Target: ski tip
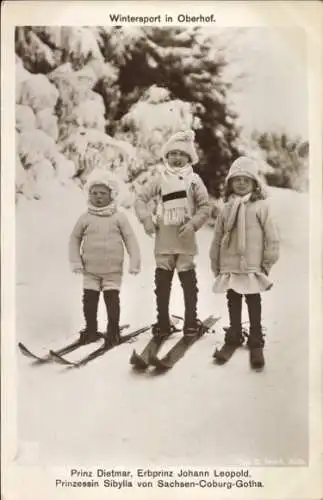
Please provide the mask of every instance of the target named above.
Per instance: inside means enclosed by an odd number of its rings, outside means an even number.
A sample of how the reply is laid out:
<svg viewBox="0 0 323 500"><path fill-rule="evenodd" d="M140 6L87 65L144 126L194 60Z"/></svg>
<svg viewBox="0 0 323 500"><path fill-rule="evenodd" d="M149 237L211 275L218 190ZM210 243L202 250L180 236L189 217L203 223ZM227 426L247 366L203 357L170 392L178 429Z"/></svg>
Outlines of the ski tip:
<svg viewBox="0 0 323 500"><path fill-rule="evenodd" d="M134 348L132 354L130 358L130 362L132 365L135 360L137 356L136 350Z"/></svg>
<svg viewBox="0 0 323 500"><path fill-rule="evenodd" d="M148 365L134 349L133 352L130 358L130 364L133 365L134 368L145 369L149 366Z"/></svg>
<svg viewBox="0 0 323 500"><path fill-rule="evenodd" d="M27 357L31 359L37 364L41 364L46 362L49 361L49 357L48 356L42 357L39 356L30 351L23 343L19 342L18 345L18 347L21 353L22 354Z"/></svg>
<svg viewBox="0 0 323 500"><path fill-rule="evenodd" d="M27 350L24 345L20 342L17 344L19 349L22 353L25 353Z"/></svg>
<svg viewBox="0 0 323 500"><path fill-rule="evenodd" d="M18 346L19 350L24 353L30 353L29 349L26 348L25 345L20 342L19 341Z"/></svg>

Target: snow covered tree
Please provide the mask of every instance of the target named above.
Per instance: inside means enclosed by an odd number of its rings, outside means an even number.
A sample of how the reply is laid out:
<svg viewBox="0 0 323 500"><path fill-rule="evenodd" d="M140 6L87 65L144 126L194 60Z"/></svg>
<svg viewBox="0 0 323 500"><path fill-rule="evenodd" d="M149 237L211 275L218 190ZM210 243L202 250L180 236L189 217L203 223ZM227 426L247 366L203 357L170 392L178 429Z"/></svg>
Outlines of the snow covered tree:
<svg viewBox="0 0 323 500"><path fill-rule="evenodd" d="M86 176L94 162L108 163L113 170L119 165L127 182L131 181L141 172L154 169L160 160L160 147L172 132L189 127L195 129L200 161L196 168L213 194L218 195L220 185L232 161L239 153L239 130L236 124L236 114L230 109L229 100L230 84L224 81L223 70L226 64L225 52L215 31L210 35L200 28L113 27L47 27L25 26L16 28L16 53L19 58L20 82L17 89L17 105L29 106L36 117L20 107L17 128L18 133L28 120L35 121L35 125L56 141L58 153L64 156L67 161L74 161L77 179ZM128 141L136 150L136 156L128 149L123 147ZM107 138L121 141L118 146ZM96 130L98 135L93 143L93 136Z"/></svg>
<svg viewBox="0 0 323 500"><path fill-rule="evenodd" d="M196 139L200 152L200 162L197 168L204 179L210 191L217 194L219 184L223 179L232 160L239 154L238 145L239 130L236 124L236 115L229 105L228 94L230 90L230 84L224 81L223 70L226 64L225 54L215 35L207 35L201 28L135 28L131 30L120 27L100 31L106 53L120 69L118 83L121 93L116 119L111 129L114 133L120 129L118 120L125 115L129 108L140 100L145 92L153 86L167 90L170 101L182 101L190 105L192 116L196 118L191 124L196 131ZM171 112L168 121L172 120ZM186 125L184 121L180 128Z"/></svg>
<svg viewBox="0 0 323 500"><path fill-rule="evenodd" d="M278 187L293 189L299 191L307 191L309 182L308 175L308 163L309 143L298 137L290 137L286 134L274 133L275 132L268 133L254 133L253 136L264 153L264 159L271 168L265 175L268 184Z"/></svg>
<svg viewBox="0 0 323 500"><path fill-rule="evenodd" d="M16 31L16 91L17 173L16 178L17 194L22 194L30 198L41 198L41 190L40 185L55 179L62 181L72 178L79 180L82 185L93 168L124 169L124 157L134 156L131 146L115 139L105 133L105 106L101 95L93 90L98 81L105 81L110 85L116 79L117 69L105 62L97 44L94 33L86 28L19 27ZM47 176L42 175L46 170Z"/></svg>

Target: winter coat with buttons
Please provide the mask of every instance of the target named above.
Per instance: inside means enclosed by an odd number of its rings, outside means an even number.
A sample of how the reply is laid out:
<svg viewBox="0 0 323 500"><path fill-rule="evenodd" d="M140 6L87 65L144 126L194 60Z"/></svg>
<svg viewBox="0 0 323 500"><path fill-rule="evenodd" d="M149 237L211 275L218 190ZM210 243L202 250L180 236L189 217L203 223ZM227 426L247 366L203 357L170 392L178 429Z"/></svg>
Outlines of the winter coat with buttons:
<svg viewBox="0 0 323 500"><path fill-rule="evenodd" d="M210 250L211 267L214 274L225 273L245 273L264 272L268 274L271 268L277 261L279 257L279 237L277 228L272 216L270 209L269 200L265 200L247 201L245 208L245 220L246 246L243 259L238 251L238 240L237 227L232 228L228 246L223 242L225 222L229 218L230 206L227 202L219 215L218 215L214 231L214 235Z"/></svg>

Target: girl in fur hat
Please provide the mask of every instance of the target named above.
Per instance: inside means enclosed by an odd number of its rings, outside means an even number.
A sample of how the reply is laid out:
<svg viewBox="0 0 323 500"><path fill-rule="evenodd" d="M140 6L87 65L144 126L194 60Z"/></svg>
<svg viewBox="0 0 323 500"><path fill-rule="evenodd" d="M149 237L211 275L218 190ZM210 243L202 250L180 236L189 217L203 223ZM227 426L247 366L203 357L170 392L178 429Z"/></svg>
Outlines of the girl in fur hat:
<svg viewBox="0 0 323 500"><path fill-rule="evenodd" d="M88 193L88 207L87 212L81 215L74 228L70 237L69 248L69 258L73 273L83 273L83 310L85 322L85 329L80 332L82 340L86 343L98 340L97 325L97 315L100 292L102 290L107 312L108 322L106 340L107 346L119 342L120 299L119 295L122 279L124 256L124 245L129 255L129 273L136 275L140 270L140 249L135 235L125 214L117 210L116 199L118 192L118 182L113 176L99 172L93 172L85 187Z"/></svg>
<svg viewBox="0 0 323 500"><path fill-rule="evenodd" d="M193 131L175 133L164 146L163 155L165 164L159 175L155 178L139 193L135 205L136 213L146 232L150 236L155 235L155 290L157 305L157 322L153 328L153 335L168 335L171 330L169 314L169 307L172 279L176 268L183 290L185 310L184 335L195 335L199 330L201 323L197 318L197 297L198 291L194 260L197 250L195 232L205 223L209 216L209 199L207 190L199 176L193 172L192 166L198 160L194 145L194 135ZM157 201L155 209L151 211L148 204L153 198Z"/></svg>
<svg viewBox="0 0 323 500"><path fill-rule="evenodd" d="M226 179L225 204L217 219L210 251L211 267L215 277L213 289L215 293L226 293L230 322L230 326L226 331L224 344L220 350L215 352L214 356L218 362L226 362L238 346L242 345L243 341L241 322L242 296L244 296L248 308L250 327L248 341L251 366L255 368L262 368L264 364L263 348L264 344L261 322L261 298L260 293L271 288L272 284L269 275L271 269L278 259L279 255L279 239L277 230L271 214L266 192L257 172L257 167L255 161L247 157L241 157L233 162Z"/></svg>

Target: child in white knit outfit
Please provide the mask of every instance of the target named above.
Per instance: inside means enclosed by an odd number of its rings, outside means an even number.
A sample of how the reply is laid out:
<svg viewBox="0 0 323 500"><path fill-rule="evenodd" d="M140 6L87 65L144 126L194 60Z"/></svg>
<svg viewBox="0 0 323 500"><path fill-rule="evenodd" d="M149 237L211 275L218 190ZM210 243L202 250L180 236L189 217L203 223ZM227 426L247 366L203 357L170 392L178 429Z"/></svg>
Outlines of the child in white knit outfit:
<svg viewBox="0 0 323 500"><path fill-rule="evenodd" d="M262 368L264 364L263 348L264 344L261 321L261 299L260 292L271 289L272 283L268 276L271 269L279 257L279 236L271 212L265 189L258 175L256 162L248 157L240 157L232 164L226 180L226 202L216 221L214 236L210 250L211 267L216 279L213 288L214 293L226 293L230 320L230 326L225 335L225 342L221 349L215 352L214 356L218 362L226 362L231 356L236 348L243 343L244 339L242 334L241 319L242 299L244 295L248 309L250 325L248 342L251 366L255 368Z"/></svg>
<svg viewBox="0 0 323 500"><path fill-rule="evenodd" d="M97 327L97 314L100 292L102 291L106 307L108 320L106 344L117 343L119 339L120 302L119 295L122 281L124 258L124 245L129 255L129 273L138 274L140 270L140 249L135 235L125 214L118 211L116 204L116 198L118 194L118 181L111 175L100 172L93 172L85 187L88 192L88 209L77 221L70 237L69 250L69 258L73 273L83 273L83 310L85 321L85 328L81 333L81 339L85 342L92 342L98 340Z"/></svg>
<svg viewBox="0 0 323 500"><path fill-rule="evenodd" d="M155 259L156 263L155 278L155 291L157 303L157 322L153 328L153 335L168 335L170 331L169 305L172 279L176 268L183 289L185 310L184 335L194 335L199 331L200 323L197 317L197 297L198 291L194 260L197 250L195 233L205 222L209 216L209 200L208 193L200 177L193 172L192 165L196 163L198 159L194 145L194 134L191 130L187 132L179 132L171 137L164 147L163 154L165 163L159 175L155 178L139 193L135 205L137 215L147 234L155 237ZM157 208L152 213L149 207L149 202L153 199L157 200Z"/></svg>

